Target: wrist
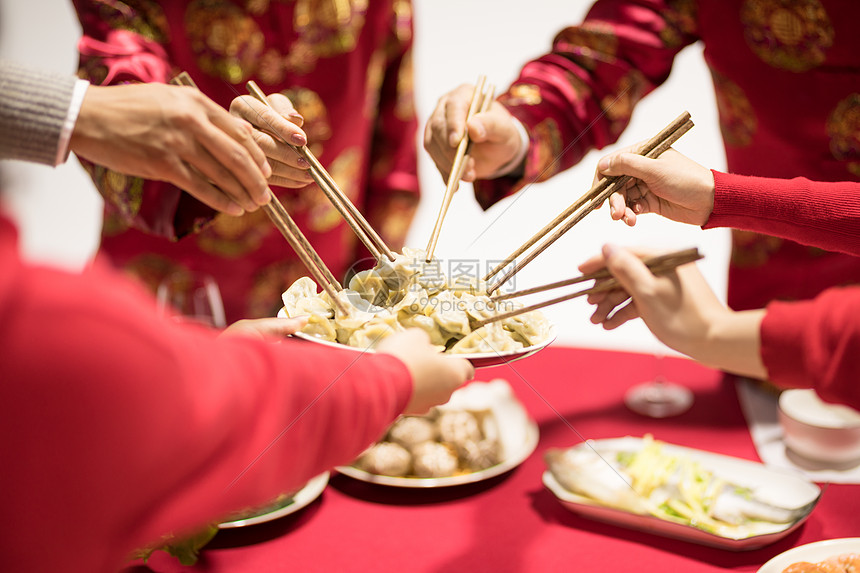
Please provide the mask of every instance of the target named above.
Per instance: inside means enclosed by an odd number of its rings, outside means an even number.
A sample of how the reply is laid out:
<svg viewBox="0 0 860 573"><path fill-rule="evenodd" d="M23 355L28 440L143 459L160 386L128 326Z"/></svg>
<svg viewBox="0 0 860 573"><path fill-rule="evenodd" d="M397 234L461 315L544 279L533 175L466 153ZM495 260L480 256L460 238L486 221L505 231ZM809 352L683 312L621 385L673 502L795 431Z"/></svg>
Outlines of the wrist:
<svg viewBox="0 0 860 573"><path fill-rule="evenodd" d="M765 314L765 310L735 311L725 308L712 316L708 323L709 325L705 335L697 346L696 355L690 354L693 358L709 366L737 374L760 378L766 377L767 373L762 363L760 351L760 332L761 322Z"/></svg>
<svg viewBox="0 0 860 573"><path fill-rule="evenodd" d="M518 146L516 151L513 157L486 178L490 179L494 179L506 176L512 176L523 173L523 164L529 149L530 141L528 133L524 125L517 118L512 116L511 120L517 133L515 140Z"/></svg>

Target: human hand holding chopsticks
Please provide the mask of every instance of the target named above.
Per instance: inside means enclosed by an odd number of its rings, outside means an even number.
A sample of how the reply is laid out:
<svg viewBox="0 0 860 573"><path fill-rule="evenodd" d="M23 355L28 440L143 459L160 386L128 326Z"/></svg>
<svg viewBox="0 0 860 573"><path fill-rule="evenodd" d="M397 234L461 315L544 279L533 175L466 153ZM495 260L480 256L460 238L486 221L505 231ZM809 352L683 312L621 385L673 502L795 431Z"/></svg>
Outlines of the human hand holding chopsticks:
<svg viewBox="0 0 860 573"><path fill-rule="evenodd" d="M268 200L267 178L271 171L263 152L254 141L251 127L230 114L200 92L159 84L108 86L88 86L70 141L70 148L77 155L110 169L134 176L169 182L179 187L212 208L233 215L241 215L243 210L254 211Z"/></svg>
<svg viewBox="0 0 860 573"><path fill-rule="evenodd" d="M701 226L705 224L713 210L715 186L712 172L673 149L668 150L655 160L630 152L630 148L605 156L599 160L595 180L595 184L601 176L617 176L628 175L634 178L625 184L621 190L611 195L609 199L611 217L615 220L622 220L630 226L635 225L638 214L655 213L674 221Z"/></svg>
<svg viewBox="0 0 860 573"><path fill-rule="evenodd" d="M590 320L610 331L635 318L640 318L658 339L668 346L702 363L738 374L762 378L767 376L760 354L760 327L765 311L760 310L737 312L730 310L721 303L694 264L681 265L674 270L656 274L652 273L640 259L640 255L632 251L606 245L601 254L580 265L579 270L587 274L606 267L623 289L593 293L588 296L588 302L597 307Z"/></svg>
<svg viewBox="0 0 860 573"><path fill-rule="evenodd" d="M295 109L291 101L281 94L276 93L266 96L269 106L251 95L243 95L236 98L231 102L230 113L252 124L255 128L253 138L263 151L268 159L272 169L272 175L269 184L290 188L303 188L314 181L309 170L311 165L293 150L289 144L300 147L307 145L307 136L301 128L303 124L303 118Z"/></svg>
<svg viewBox="0 0 860 573"><path fill-rule="evenodd" d="M459 143L467 129L471 141L470 158L466 161L461 179L468 182L500 175L499 170L510 163L524 151L522 138L515 119L502 104L494 101L486 112L476 114L467 121L469 107L475 89L475 85L463 84L440 98L425 127L424 146L445 180L449 177Z"/></svg>

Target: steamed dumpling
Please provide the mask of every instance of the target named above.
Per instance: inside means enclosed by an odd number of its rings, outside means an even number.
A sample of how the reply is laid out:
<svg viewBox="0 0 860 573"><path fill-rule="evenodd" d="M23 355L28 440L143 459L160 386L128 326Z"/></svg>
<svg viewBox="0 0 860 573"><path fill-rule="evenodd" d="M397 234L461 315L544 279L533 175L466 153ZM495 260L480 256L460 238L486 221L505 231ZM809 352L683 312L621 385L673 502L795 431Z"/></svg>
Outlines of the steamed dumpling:
<svg viewBox="0 0 860 573"><path fill-rule="evenodd" d="M506 330L497 322L493 322L473 331L451 347L447 352L453 354L492 353L502 353L518 351L523 348L523 344L511 337L510 332Z"/></svg>
<svg viewBox="0 0 860 573"><path fill-rule="evenodd" d="M349 346L366 349L375 347L381 341L392 334L405 330L397 321L394 315L383 316L375 317L354 331L350 336L347 342Z"/></svg>
<svg viewBox="0 0 860 573"><path fill-rule="evenodd" d="M451 291L443 291L430 299L430 305L432 309L431 317L435 320L441 329L454 335L464 336L471 332L469 318L465 311L461 307L460 300L456 298Z"/></svg>
<svg viewBox="0 0 860 573"><path fill-rule="evenodd" d="M323 296L317 293L317 285L310 277L301 277L290 286L282 295L282 300L284 304L284 309L287 316L292 318L300 316L313 315L319 315L332 318L333 314L332 306L327 296Z"/></svg>
<svg viewBox="0 0 860 573"><path fill-rule="evenodd" d="M514 333L514 338L520 340L524 345L529 346L542 342L550 336L550 324L543 314L535 311L526 313L505 319L501 321L504 328Z"/></svg>
<svg viewBox="0 0 860 573"><path fill-rule="evenodd" d="M389 286L379 272L374 269L369 269L358 273L353 276L348 285L350 289L356 291L361 298L376 306L384 306L389 296Z"/></svg>
<svg viewBox="0 0 860 573"><path fill-rule="evenodd" d="M335 342L337 337L337 333L334 325L334 321L316 314L310 314L307 325L302 329L302 333L331 342Z"/></svg>

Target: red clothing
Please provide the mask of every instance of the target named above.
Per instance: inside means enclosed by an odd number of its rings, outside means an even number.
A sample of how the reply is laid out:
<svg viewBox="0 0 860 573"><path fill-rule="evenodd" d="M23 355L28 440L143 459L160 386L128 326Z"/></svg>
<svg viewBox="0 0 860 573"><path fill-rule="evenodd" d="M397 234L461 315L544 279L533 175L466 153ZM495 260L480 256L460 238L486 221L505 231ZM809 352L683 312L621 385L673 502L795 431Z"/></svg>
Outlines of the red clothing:
<svg viewBox="0 0 860 573"><path fill-rule="evenodd" d="M526 127L532 140L523 177L480 182L475 191L484 207L536 180L543 180L577 163L591 148L601 148L615 141L628 123L636 102L668 78L674 58L688 44L703 41L705 60L712 73L730 173L785 178L801 176L817 181L859 181L860 175L860 36L856 29L860 4L841 0L760 0L597 0L581 25L564 29L555 37L552 52L527 64L501 100ZM829 286L860 281L860 259L742 231L735 231L729 278L729 304L734 308L760 308L774 298L810 298ZM678 114L685 108L678 102Z"/></svg>
<svg viewBox="0 0 860 573"><path fill-rule="evenodd" d="M774 301L767 306L767 312L761 324L761 357L771 380L782 388L812 388L825 400L849 405L860 411L860 287L829 289L813 300L788 302Z"/></svg>
<svg viewBox="0 0 860 573"><path fill-rule="evenodd" d="M860 287L829 289L810 301L771 302L761 325L761 356L771 381L783 388L814 388L823 399L860 408ZM729 227L768 234L843 253L860 254L860 182L819 183L800 178L788 180L731 175L713 171L715 183L714 209L704 228Z"/></svg>
<svg viewBox="0 0 860 573"><path fill-rule="evenodd" d="M416 140L417 124L414 107L411 59L412 37L411 1L407 0L313 0L275 1L183 0L140 2L105 0L74 0L82 28L80 73L95 84L134 82L166 82L182 70L187 71L204 93L226 108L236 96L247 93L244 83L253 78L265 93L284 92L303 115L310 148L392 249L400 250L419 199ZM220 287L228 322L250 317L275 316L282 292L307 271L262 210L237 218L219 214L208 226L212 211L170 185L128 177L89 166L93 179L106 201L100 254L156 289L159 282L172 273L211 275ZM341 279L355 261L369 255L318 187L314 184L299 190L273 189L337 278Z"/></svg>
<svg viewBox="0 0 860 573"><path fill-rule="evenodd" d="M383 432L404 407L412 390L407 368L394 357L328 349L289 340L278 344L247 338L220 338L204 327L181 326L156 316L154 302L136 287L101 268L78 275L24 265L18 256L15 230L8 220L0 217L0 381L0 505L13 527L5 527L0 543L4 571L91 572L119 570L129 553L169 532L181 533L241 508L264 503L282 492L298 489L307 479L337 464L348 463Z"/></svg>
<svg viewBox="0 0 860 573"><path fill-rule="evenodd" d="M727 227L771 235L827 250L860 256L860 182L816 182L804 178L782 179L733 175L712 170L715 183L714 208L704 228Z"/></svg>

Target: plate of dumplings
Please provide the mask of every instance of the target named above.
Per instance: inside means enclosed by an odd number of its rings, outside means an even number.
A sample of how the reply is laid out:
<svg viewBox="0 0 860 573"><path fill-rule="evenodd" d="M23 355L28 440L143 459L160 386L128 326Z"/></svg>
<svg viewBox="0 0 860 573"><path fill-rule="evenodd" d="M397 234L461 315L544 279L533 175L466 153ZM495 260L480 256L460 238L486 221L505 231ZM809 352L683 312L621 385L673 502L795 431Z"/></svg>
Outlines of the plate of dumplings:
<svg viewBox="0 0 860 573"><path fill-rule="evenodd" d="M360 351L372 351L376 344L390 335L408 328L420 328L427 333L431 343L444 353L467 359L476 367L495 366L530 356L551 344L555 338L555 329L540 311L526 312L492 321L495 316L504 315L523 307L522 303L514 300L499 300L487 295L487 285L477 277L464 274L449 278L439 270L441 262L437 260L427 262L423 251L405 248L402 254L397 254L393 262L386 261L375 268L356 273L343 289L336 293L337 303L325 291L319 292L316 283L309 277L298 278L282 295L283 307L277 316L291 317L308 316L308 323L295 337L321 344Z"/></svg>
<svg viewBox="0 0 860 573"><path fill-rule="evenodd" d="M505 380L498 379L490 382L473 382L456 391L448 402L421 416L401 416L388 429L382 439L371 446L350 465L336 468L339 472L358 480L381 485L409 488L438 488L478 482L509 472L526 460L536 448L539 436L537 424L529 416Z"/></svg>

